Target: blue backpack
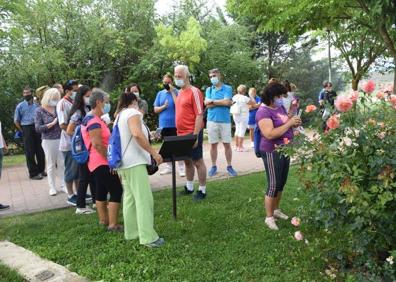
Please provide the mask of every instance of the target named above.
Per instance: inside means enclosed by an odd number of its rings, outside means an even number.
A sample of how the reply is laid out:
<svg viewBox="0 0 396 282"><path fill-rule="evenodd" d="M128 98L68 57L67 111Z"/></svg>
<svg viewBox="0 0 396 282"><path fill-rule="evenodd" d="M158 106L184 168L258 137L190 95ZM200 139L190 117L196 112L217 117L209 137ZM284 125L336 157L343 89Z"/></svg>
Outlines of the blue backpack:
<svg viewBox="0 0 396 282"><path fill-rule="evenodd" d="M261 132L259 127L257 123L255 124L254 133L254 151L257 158L261 158L260 147L261 138L262 138Z"/></svg>
<svg viewBox="0 0 396 282"><path fill-rule="evenodd" d="M109 167L112 169L116 169L116 168L120 167L122 159L121 144L121 138L118 123L117 121L114 125L109 141L107 153L107 158L109 163Z"/></svg>
<svg viewBox="0 0 396 282"><path fill-rule="evenodd" d="M73 159L78 163L81 164L87 163L87 162L89 158L89 151L86 147L83 139L81 129L81 125L78 125L73 135L71 142L71 150Z"/></svg>

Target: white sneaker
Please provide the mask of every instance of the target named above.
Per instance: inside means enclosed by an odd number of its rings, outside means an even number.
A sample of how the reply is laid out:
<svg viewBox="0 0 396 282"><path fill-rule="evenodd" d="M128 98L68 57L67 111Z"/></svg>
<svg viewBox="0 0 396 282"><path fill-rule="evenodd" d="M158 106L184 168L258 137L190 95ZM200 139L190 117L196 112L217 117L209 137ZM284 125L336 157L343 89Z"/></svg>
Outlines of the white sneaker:
<svg viewBox="0 0 396 282"><path fill-rule="evenodd" d="M254 142L251 142L251 143L250 147L253 148L254 148Z"/></svg>
<svg viewBox="0 0 396 282"><path fill-rule="evenodd" d="M52 188L52 189L49 190L49 194L50 196L54 196L58 193L57 192L56 190Z"/></svg>
<svg viewBox="0 0 396 282"><path fill-rule="evenodd" d="M166 167L166 168L161 171L160 170L160 175L163 175L172 173L172 169L168 167Z"/></svg>
<svg viewBox="0 0 396 282"><path fill-rule="evenodd" d="M75 213L78 214L90 214L95 213L95 211L89 207L85 207L87 208L77 208Z"/></svg>
<svg viewBox="0 0 396 282"><path fill-rule="evenodd" d="M186 176L185 169L179 169L179 176L181 177L185 177Z"/></svg>
<svg viewBox="0 0 396 282"><path fill-rule="evenodd" d="M287 220L289 217L285 214L279 209L275 210L274 211L274 217L281 219Z"/></svg>
<svg viewBox="0 0 396 282"><path fill-rule="evenodd" d="M60 192L64 193L68 193L67 188L65 186L61 186L60 188Z"/></svg>
<svg viewBox="0 0 396 282"><path fill-rule="evenodd" d="M266 217L265 222L268 227L272 230L279 230L278 226L276 225L274 217Z"/></svg>

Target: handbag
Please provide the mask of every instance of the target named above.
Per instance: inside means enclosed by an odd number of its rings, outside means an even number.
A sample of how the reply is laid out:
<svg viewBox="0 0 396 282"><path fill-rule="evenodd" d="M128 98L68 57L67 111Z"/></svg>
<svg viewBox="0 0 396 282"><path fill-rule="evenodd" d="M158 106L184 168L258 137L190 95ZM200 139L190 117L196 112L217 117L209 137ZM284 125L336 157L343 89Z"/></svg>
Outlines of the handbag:
<svg viewBox="0 0 396 282"><path fill-rule="evenodd" d="M151 158L150 164L147 164L146 167L148 175L154 175L159 169L158 165L154 158L150 155L150 160ZM149 129L146 124L144 124L146 128L148 133L148 137L150 145L151 145L152 142Z"/></svg>

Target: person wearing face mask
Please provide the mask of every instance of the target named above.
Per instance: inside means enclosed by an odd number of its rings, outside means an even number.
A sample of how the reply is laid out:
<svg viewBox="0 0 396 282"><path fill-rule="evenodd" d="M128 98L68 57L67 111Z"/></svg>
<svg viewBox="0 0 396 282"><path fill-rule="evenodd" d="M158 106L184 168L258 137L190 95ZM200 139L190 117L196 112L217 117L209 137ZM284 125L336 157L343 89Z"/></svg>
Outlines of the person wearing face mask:
<svg viewBox="0 0 396 282"><path fill-rule="evenodd" d="M94 203L95 188L95 184L92 178L92 176L88 168L87 163L82 164L78 164L78 180L77 199L77 203L76 214L90 214L95 212L94 210L86 206L87 202L91 201ZM70 112L70 119L69 123L67 127L67 134L72 137L74 133L77 126L81 125L82 121L86 115L90 110L89 102L89 98L91 94L91 90L89 86L82 85L78 90L75 98L73 104L72 108ZM88 184L90 187L91 195L87 194Z"/></svg>
<svg viewBox="0 0 396 282"><path fill-rule="evenodd" d="M298 99L295 95L295 93L297 89L296 85L295 85L287 80L283 83L283 84L287 90L287 94L283 95L282 102L283 106L289 115L290 116L296 115L299 107Z"/></svg>
<svg viewBox="0 0 396 282"><path fill-rule="evenodd" d="M96 207L99 219L99 224L106 226L108 231L123 231L123 226L118 224L118 215L122 194L122 186L119 178L116 172L110 169L107 157L107 152L110 135L110 131L107 125L101 118L102 115L110 112L111 106L109 102L109 94L98 88L93 88L89 99L89 103L91 110L85 117L82 122L81 130L85 146L89 149L89 157L87 165L89 170L92 174L95 184L95 199ZM108 201L108 194L110 194L110 198Z"/></svg>
<svg viewBox="0 0 396 282"><path fill-rule="evenodd" d="M259 127L261 135L260 148L261 156L263 160L268 185L264 202L266 214L265 224L272 230L279 230L274 218L289 219L280 209L280 203L283 190L287 181L290 163L290 158L282 153L275 150L277 146L283 146L287 145L289 141L293 139L293 128L301 125L301 121L300 117L296 116L289 117L285 109L282 105L282 95L287 94L287 89L281 84L277 82L273 82L268 84L261 94L261 100L263 103L259 108L256 114L256 121Z"/></svg>
<svg viewBox="0 0 396 282"><path fill-rule="evenodd" d="M64 158L64 178L66 185L66 191L62 191L68 193L68 197L67 202L69 205L76 206L77 198L76 194L73 189L73 183L76 192L77 191L78 183L78 166L77 162L73 159L71 151L71 136L67 134L67 128L69 121L70 117L70 113L73 105L73 101L76 96L76 87L78 90L78 82L75 80L70 80L66 82L63 88L65 93L64 97L58 102L56 109L60 128L62 129L60 142L59 149L62 153Z"/></svg>
<svg viewBox="0 0 396 282"><path fill-rule="evenodd" d="M178 136L191 135L196 135L197 139L193 147L191 159L185 161L187 183L180 195L190 195L194 193L194 185L193 181L196 167L199 183L199 188L193 199L196 201L200 201L206 199L206 181L207 171L205 163L203 159L203 95L199 89L191 85L189 79L190 75L188 66L184 65L177 65L174 70L175 85L180 88L180 90L175 102L176 114L176 126Z"/></svg>
<svg viewBox="0 0 396 282"><path fill-rule="evenodd" d="M142 93L141 89L139 85L135 83L131 83L126 89L126 92L130 92L134 94L137 98L138 100L138 104L139 110L143 115L143 116L148 113L148 105L147 101L142 98Z"/></svg>
<svg viewBox="0 0 396 282"><path fill-rule="evenodd" d="M159 128L161 128L161 137L173 136L177 136L177 131L175 121L175 101L178 94L178 90L173 86L173 79L172 75L168 73L163 78L163 85L164 89L158 92L155 100L153 105L154 107L154 112L159 115ZM172 172L172 168L170 163L166 163L166 167L160 171L161 176ZM184 161L178 162L179 166L179 173L180 177L185 177Z"/></svg>
<svg viewBox="0 0 396 282"><path fill-rule="evenodd" d="M245 148L243 147L243 143L246 131L248 124L249 110L249 106L253 105L256 103L250 99L246 94L247 89L245 85L239 85L237 89L237 93L233 96L232 100L233 104L231 108L231 112L233 115L235 126L235 130L236 152L244 152Z"/></svg>
<svg viewBox="0 0 396 282"><path fill-rule="evenodd" d="M41 138L40 134L36 132L35 127L35 123L34 118L36 109L40 106L34 102L34 98L30 87L26 86L23 91L24 100L17 105L14 116L14 122L16 127L22 134L26 159L29 175L30 179L35 180L40 180L47 175L45 171L45 157L43 149L41 143Z"/></svg>
<svg viewBox="0 0 396 282"><path fill-rule="evenodd" d="M47 167L49 190L49 195L54 197L57 193L56 184L56 176L59 175L61 179L60 189L65 189L65 184L63 176L63 158L59 148L61 130L58 124L58 121L56 113L56 106L62 97L56 88L50 88L44 92L41 101L41 107L38 108L35 113L35 128L37 132L41 134L42 142L42 146L44 150Z"/></svg>
<svg viewBox="0 0 396 282"><path fill-rule="evenodd" d="M249 135L251 142L251 148L254 148L254 138L255 120L255 116L259 107L261 103L261 101L260 97L258 97L256 88L252 87L253 88L250 88L248 93L251 100L254 101L254 104L249 106L249 119L248 121Z"/></svg>
<svg viewBox="0 0 396 282"><path fill-rule="evenodd" d="M209 71L209 78L213 86L206 88L205 99L205 104L207 108L207 122L208 140L211 145L210 151L212 166L208 173L210 177L215 176L217 172L218 143L221 141L223 144L225 152L225 156L227 163L227 171L229 175L235 177L237 173L232 166L231 162L232 160L232 152L231 143L232 139L231 134L231 128L230 107L232 104L232 87L226 84L221 81L221 74L219 69L213 69Z"/></svg>

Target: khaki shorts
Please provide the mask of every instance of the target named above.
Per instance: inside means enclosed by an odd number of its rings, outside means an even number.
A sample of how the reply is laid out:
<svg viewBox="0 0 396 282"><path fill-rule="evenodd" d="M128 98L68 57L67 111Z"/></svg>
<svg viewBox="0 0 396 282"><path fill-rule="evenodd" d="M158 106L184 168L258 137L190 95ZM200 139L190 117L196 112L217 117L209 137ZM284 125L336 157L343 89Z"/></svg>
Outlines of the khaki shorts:
<svg viewBox="0 0 396 282"><path fill-rule="evenodd" d="M215 144L220 142L225 143L231 143L232 138L231 137L231 124L229 123L221 123L209 121L207 121L207 125L208 141L211 144Z"/></svg>

